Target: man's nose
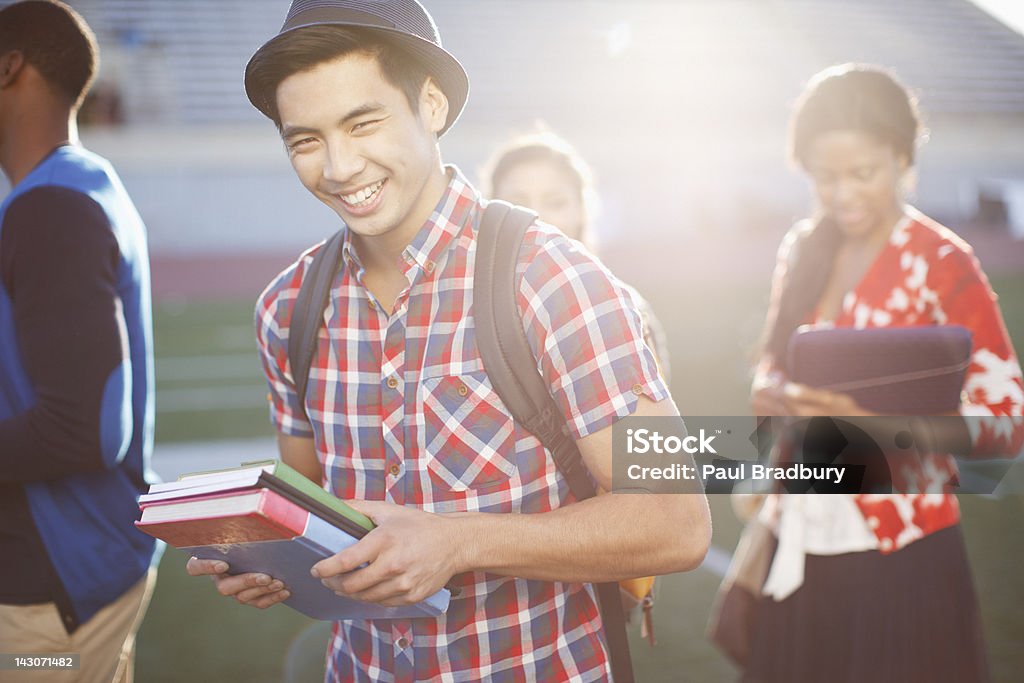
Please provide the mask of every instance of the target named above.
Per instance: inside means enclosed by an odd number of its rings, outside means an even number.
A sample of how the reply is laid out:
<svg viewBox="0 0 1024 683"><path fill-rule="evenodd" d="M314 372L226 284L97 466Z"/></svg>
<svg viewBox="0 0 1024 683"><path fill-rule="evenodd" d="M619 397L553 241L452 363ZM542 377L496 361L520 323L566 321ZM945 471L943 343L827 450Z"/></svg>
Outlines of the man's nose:
<svg viewBox="0 0 1024 683"><path fill-rule="evenodd" d="M323 170L323 175L326 180L340 184L344 184L357 176L365 167L365 159L360 153L356 146L348 142L336 141L327 145L327 152Z"/></svg>

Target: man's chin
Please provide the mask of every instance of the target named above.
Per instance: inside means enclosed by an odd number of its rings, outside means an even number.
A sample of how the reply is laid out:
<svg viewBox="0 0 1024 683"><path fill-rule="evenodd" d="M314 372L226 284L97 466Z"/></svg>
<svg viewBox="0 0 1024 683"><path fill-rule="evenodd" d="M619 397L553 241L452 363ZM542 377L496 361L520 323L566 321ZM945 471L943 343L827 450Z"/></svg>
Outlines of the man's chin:
<svg viewBox="0 0 1024 683"><path fill-rule="evenodd" d="M355 216L345 210L344 206L336 202L332 202L328 204L334 212L349 229L358 234L364 234L368 232L372 232L372 227L373 222L372 217L360 216Z"/></svg>
<svg viewBox="0 0 1024 683"><path fill-rule="evenodd" d="M381 227L380 222L373 220L368 220L364 217L351 217L342 212L337 212L339 216L345 224L349 231L355 236L366 239L371 239L387 233L391 230L386 227Z"/></svg>

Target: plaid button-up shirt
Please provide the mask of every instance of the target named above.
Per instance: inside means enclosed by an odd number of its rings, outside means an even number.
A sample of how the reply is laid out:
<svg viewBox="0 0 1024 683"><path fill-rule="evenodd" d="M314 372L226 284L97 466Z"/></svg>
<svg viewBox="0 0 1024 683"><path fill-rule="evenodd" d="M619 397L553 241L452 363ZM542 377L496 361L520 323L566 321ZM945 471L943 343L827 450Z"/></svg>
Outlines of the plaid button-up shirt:
<svg viewBox="0 0 1024 683"><path fill-rule="evenodd" d="M271 390L271 414L277 429L286 434L313 437L329 491L343 499L383 500L436 512L543 513L573 501L565 481L539 441L514 421L484 372L475 337L472 288L477 226L482 214L481 198L456 169L451 168L449 186L428 221L403 253L400 265L409 285L386 312L363 284L364 269L347 235L312 367L305 405L308 421L301 416L287 356L288 327L302 277L318 247L313 247L273 281L259 300L256 317L258 342ZM454 578L460 591L442 617L405 620L336 622L328 655L328 679L351 681L603 681L609 678L599 613L589 585L539 581L475 572ZM643 339L635 303L626 289L592 255L551 227L537 223L527 231L519 263L519 308L539 367L577 439L596 432L634 411L640 394L657 401L669 396Z"/></svg>

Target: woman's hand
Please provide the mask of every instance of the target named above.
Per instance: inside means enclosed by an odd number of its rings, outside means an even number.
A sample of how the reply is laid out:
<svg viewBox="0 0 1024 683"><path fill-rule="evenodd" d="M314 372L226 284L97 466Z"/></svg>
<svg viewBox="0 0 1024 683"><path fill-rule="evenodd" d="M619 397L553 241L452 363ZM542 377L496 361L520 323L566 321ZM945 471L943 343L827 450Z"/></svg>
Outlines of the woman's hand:
<svg viewBox="0 0 1024 683"><path fill-rule="evenodd" d="M847 394L820 389L789 381L783 372L773 369L766 363L762 363L755 375L751 391L751 405L754 416L794 416L798 417L831 416L861 417L875 415L859 406L853 398Z"/></svg>
<svg viewBox="0 0 1024 683"><path fill-rule="evenodd" d="M847 394L830 391L788 381L781 389L787 415L801 417L827 416L840 417L865 417L875 415L859 406L853 398Z"/></svg>
<svg viewBox="0 0 1024 683"><path fill-rule="evenodd" d="M767 372L758 372L755 376L751 391L751 405L754 416L782 416L790 414L784 393L784 388L786 384L786 379L784 374L778 371L771 371Z"/></svg>

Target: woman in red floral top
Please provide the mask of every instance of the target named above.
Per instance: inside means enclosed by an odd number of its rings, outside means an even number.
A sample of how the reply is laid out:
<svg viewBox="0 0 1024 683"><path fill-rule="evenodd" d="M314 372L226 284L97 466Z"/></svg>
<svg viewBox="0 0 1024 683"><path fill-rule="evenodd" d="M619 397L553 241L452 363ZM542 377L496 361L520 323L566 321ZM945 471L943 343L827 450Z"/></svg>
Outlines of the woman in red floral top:
<svg viewBox="0 0 1024 683"><path fill-rule="evenodd" d="M964 382L961 414L970 417L974 453L1010 454L1019 452L1024 438L1024 384L994 294L968 243L903 202L905 183L913 167L920 125L915 101L891 74L877 67L844 64L814 76L795 108L791 131L792 158L810 178L818 204L818 216L795 226L783 240L774 277L765 346L752 389L752 405L757 415L870 415L849 396L787 382L784 350L795 327L808 322L855 328L956 324L968 328L973 338L971 362ZM769 496L758 517L776 532L777 541L755 626L755 635L744 681L985 681L988 673L977 605L960 528L958 500L948 491L956 467L949 456L935 456L928 466L893 474L904 478L897 494Z"/></svg>

